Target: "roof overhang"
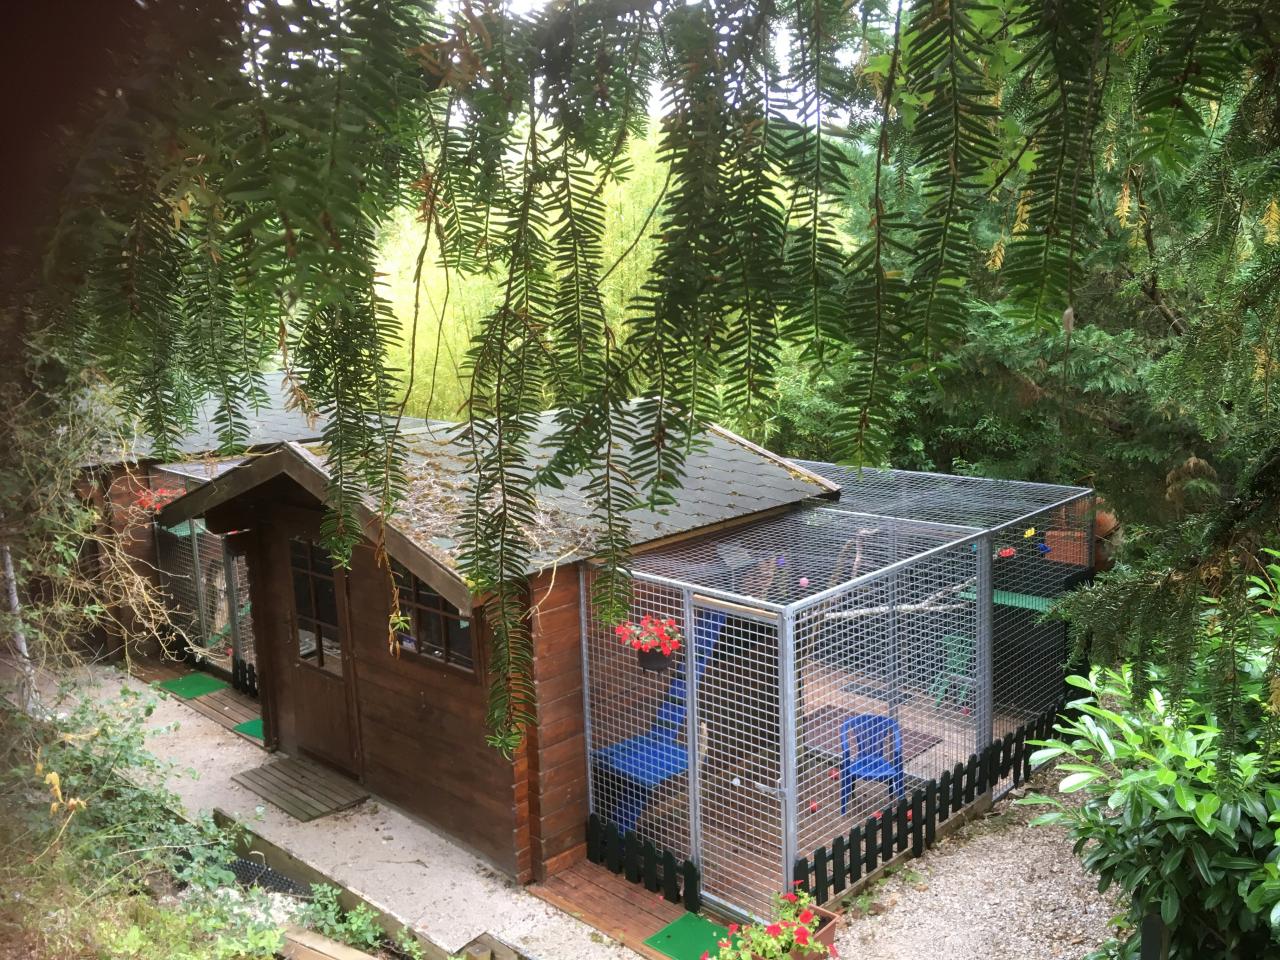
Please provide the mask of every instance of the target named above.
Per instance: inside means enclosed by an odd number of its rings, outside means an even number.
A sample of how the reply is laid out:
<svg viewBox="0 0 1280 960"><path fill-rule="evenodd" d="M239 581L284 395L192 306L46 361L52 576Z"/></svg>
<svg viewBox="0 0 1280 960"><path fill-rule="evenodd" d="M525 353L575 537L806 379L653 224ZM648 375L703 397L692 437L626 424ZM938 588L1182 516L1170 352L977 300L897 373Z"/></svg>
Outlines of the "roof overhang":
<svg viewBox="0 0 1280 960"><path fill-rule="evenodd" d="M168 503L158 513L157 522L168 527L201 516L248 493L269 481L283 475L323 504L328 497L329 477L322 460L308 451L300 443L289 441L263 454L248 458L241 464ZM355 512L366 538L372 542L382 539L389 554L400 562L416 576L464 613L472 610L473 602L471 590L457 571L422 548L392 522L386 522L364 503L356 503Z"/></svg>

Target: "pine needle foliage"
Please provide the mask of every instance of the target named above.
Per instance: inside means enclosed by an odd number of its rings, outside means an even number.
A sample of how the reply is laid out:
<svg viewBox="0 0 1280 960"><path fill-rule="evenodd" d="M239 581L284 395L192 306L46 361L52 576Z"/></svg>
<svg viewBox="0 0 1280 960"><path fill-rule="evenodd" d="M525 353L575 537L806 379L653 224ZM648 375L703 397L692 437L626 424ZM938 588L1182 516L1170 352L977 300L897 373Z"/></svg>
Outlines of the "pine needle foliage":
<svg viewBox="0 0 1280 960"><path fill-rule="evenodd" d="M493 669L489 719L495 746L511 752L534 713L525 577L535 552L526 535L539 488L585 471L604 564L595 599L610 617L627 614L628 510L669 502L700 429L711 418L747 418L772 396L783 351L799 352L819 372L838 360L846 387L829 456L869 463L884 457L894 396L934 382L969 335L975 275L1005 315L1048 335L1082 310L1082 279L1101 259L1135 265L1129 282L1183 341L1163 358L1169 402L1197 402L1205 417L1270 402L1274 352L1243 356L1242 342L1276 345L1277 247L1276 11L1265 0L1070 0L749 0L696 3L566 0L521 16L494 0L435 6L428 0L257 0L209 14L177 2L147 21L156 38L126 85L104 96L78 142L64 210L50 242L44 304L65 339L103 368L164 453L190 422L197 396L215 393L223 448L241 445L266 366L284 365L299 403L325 413L331 485L325 537L340 561L360 535L353 508L361 501L390 516L403 489L402 446L392 417L407 374L392 367L401 334L378 269L378 234L407 208L416 211L426 251L456 278L484 275L498 292L468 351L468 441L476 475L462 564L477 594L487 597ZM604 191L628 180L628 147L656 124L666 187L645 228L654 262L623 311L607 308ZM535 414L558 410L550 460L531 445ZM1205 310L1193 291L1202 278L1231 290Z"/></svg>

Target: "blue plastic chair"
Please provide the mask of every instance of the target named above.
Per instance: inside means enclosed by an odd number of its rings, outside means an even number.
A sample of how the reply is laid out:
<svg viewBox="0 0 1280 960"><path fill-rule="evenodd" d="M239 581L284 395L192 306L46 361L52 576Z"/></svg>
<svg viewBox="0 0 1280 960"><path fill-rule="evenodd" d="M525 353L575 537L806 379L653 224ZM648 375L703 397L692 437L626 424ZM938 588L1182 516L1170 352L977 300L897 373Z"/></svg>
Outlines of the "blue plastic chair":
<svg viewBox="0 0 1280 960"><path fill-rule="evenodd" d="M593 752L592 762L596 781L603 789L597 788L597 802L613 800L613 809L599 811L617 825L621 834L633 830L650 801L653 791L664 782L685 772L688 765L688 747L679 742L685 726L686 712L686 689L684 675L678 675L672 680L651 727L644 733ZM693 634L693 649L697 677L701 678L725 623L726 614L717 612L697 611Z"/></svg>
<svg viewBox="0 0 1280 960"><path fill-rule="evenodd" d="M901 733L898 723L890 717L876 714L859 714L851 717L844 722L841 731L842 760L841 797L841 813L846 815L849 802L854 793L855 781L860 779L886 783L890 788L894 797L902 796L905 791L904 762ZM850 752L849 737L852 732L856 742L856 756ZM886 742L892 737L892 745L886 758Z"/></svg>

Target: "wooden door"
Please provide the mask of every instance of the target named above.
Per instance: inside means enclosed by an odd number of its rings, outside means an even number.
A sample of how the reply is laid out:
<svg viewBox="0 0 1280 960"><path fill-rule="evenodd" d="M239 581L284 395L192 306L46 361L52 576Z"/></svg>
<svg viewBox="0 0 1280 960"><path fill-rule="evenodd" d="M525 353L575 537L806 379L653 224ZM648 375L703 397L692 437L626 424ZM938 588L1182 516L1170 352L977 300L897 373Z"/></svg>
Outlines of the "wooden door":
<svg viewBox="0 0 1280 960"><path fill-rule="evenodd" d="M353 665L348 633L347 586L344 571L333 566L325 549L306 537L293 536L288 540L288 558L292 599L291 612L284 640L284 655L276 661L282 664L281 709L292 712L292 746L355 776L360 775L353 724Z"/></svg>

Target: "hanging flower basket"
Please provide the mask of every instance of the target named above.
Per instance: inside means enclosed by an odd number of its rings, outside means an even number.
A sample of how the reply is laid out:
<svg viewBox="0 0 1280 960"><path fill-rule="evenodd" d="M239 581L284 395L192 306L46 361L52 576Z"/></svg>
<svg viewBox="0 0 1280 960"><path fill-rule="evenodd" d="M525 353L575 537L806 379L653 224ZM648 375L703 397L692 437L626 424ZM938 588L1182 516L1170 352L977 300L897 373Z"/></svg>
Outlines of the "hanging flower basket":
<svg viewBox="0 0 1280 960"><path fill-rule="evenodd" d="M681 648L682 639L675 620L671 618L660 618L645 614L639 623L628 622L616 626L615 632L621 642L636 651L638 663L642 670L659 672L668 669L673 654Z"/></svg>

